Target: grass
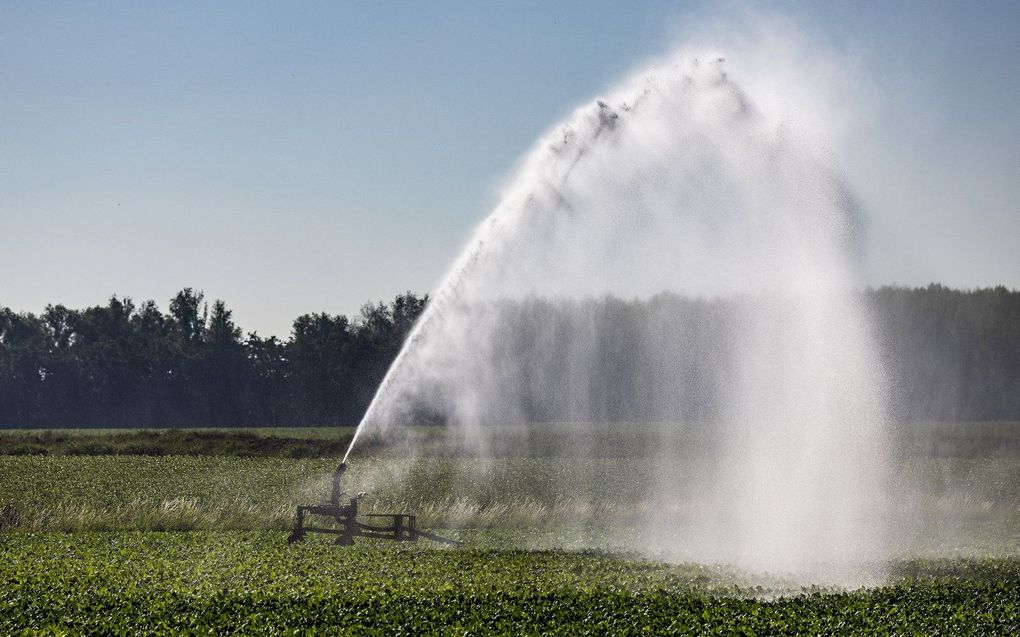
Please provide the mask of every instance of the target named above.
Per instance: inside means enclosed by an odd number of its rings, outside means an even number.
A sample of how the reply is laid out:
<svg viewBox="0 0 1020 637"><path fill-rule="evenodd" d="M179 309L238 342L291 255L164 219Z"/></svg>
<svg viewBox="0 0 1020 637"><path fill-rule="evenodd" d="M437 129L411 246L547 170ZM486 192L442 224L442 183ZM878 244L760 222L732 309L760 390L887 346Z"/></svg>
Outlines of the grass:
<svg viewBox="0 0 1020 637"><path fill-rule="evenodd" d="M13 456L0 459L0 529L42 531L108 530L285 529L291 524L296 504L322 501L336 459L314 459L163 456ZM650 466L629 467L632 480L618 480L626 461L614 461L615 472L607 472L605 462L582 459L514 459L486 465L450 459L426 459L410 462L398 459L360 459L352 461L350 492L366 490L372 494L364 502L363 512L416 511L422 524L446 526L483 525L552 525L598 513L587 498L579 499L576 494L595 493L606 503L600 512L611 511L639 498L642 487L650 478ZM491 481L472 481L475 472L484 469L494 477Z"/></svg>
<svg viewBox="0 0 1020 637"><path fill-rule="evenodd" d="M120 456L0 456L0 531L92 531L283 530L291 526L296 505L323 501L337 459L314 459L124 455ZM481 462L450 458L391 458L352 459L347 488L350 492L368 491L361 508L364 513L414 512L422 526L441 529L471 528L592 533L603 527L640 527L642 518L654 514L659 503L649 497L662 473L655 460L570 458L510 458ZM926 534L905 539L904 552L924 555L948 547L963 555L1004 555L1020 551L1020 462L1010 458L915 458L899 467L912 481L901 480L898 510ZM676 492L677 502L690 508L679 518L696 517L697 509ZM696 476L697 466L683 466L682 470ZM544 546L543 542L525 540L529 546Z"/></svg>

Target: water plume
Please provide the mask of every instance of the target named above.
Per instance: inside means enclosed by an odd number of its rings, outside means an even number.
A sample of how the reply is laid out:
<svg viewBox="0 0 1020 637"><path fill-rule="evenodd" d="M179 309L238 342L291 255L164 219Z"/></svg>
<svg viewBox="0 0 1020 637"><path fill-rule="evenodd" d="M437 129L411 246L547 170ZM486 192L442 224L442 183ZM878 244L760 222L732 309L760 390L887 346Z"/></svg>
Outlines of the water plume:
<svg viewBox="0 0 1020 637"><path fill-rule="evenodd" d="M824 581L860 582L864 566L883 557L884 379L865 314L851 290L859 280L855 255L863 225L852 192L829 156L758 106L730 76L721 56L678 52L635 74L549 131L521 162L495 210L485 219L451 268L378 390L350 447L363 432L440 419L457 448L481 459L495 455L494 423L571 422L573 446L591 444L585 424L614 419L661 423L652 452L657 468L641 533L624 542L636 548L683 559L731 563L749 569L789 572ZM674 444L671 431L697 422L699 444Z"/></svg>

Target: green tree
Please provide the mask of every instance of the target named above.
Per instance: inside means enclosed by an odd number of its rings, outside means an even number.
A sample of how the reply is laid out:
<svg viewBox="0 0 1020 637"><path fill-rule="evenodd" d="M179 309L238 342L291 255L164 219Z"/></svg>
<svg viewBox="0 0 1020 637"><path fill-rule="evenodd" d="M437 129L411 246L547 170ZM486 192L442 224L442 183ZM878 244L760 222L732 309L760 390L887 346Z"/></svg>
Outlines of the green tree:
<svg viewBox="0 0 1020 637"><path fill-rule="evenodd" d="M204 410L210 423L225 425L236 425L243 424L244 409L242 403L242 393L245 382L247 359L241 337L241 330L233 322L232 313L221 299L213 303L205 333L205 346L201 352L201 393L206 403Z"/></svg>

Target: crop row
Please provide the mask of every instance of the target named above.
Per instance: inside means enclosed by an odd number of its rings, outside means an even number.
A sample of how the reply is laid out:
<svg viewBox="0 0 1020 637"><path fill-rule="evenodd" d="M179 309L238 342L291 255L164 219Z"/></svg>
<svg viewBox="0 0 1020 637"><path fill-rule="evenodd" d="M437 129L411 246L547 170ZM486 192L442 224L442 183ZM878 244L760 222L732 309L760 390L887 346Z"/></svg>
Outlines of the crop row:
<svg viewBox="0 0 1020 637"><path fill-rule="evenodd" d="M899 576L886 587L852 592L810 591L777 599L766 590L735 587L725 573L705 567L661 564L598 553L534 552L363 544L349 549L314 541L288 547L282 533L195 532L191 533L148 533L6 534L0 537L0 633L13 634L28 630L98 634L202 633L287 634L352 631L362 634L773 634L1007 634L1020 629L1020 562L1007 560L902 564Z"/></svg>

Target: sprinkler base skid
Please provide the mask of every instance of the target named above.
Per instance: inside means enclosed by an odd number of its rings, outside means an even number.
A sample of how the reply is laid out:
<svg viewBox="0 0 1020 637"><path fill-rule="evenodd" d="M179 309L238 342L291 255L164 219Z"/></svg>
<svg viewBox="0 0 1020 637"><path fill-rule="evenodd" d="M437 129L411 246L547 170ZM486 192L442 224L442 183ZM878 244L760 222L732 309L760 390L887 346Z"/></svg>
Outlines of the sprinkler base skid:
<svg viewBox="0 0 1020 637"><path fill-rule="evenodd" d="M416 542L420 537L447 544L457 545L461 543L417 528L415 515L401 513L389 514L366 514L362 517L377 518L381 524L367 524L358 521L358 502L363 493L351 499L347 505L340 505L340 480L347 466L342 463L334 475L329 504L301 505L297 507L294 529L288 539L288 544L303 540L307 533L322 533L336 536L335 544L346 546L353 545L355 537L386 539L399 542ZM332 519L334 526L305 526L305 516L316 516Z"/></svg>

